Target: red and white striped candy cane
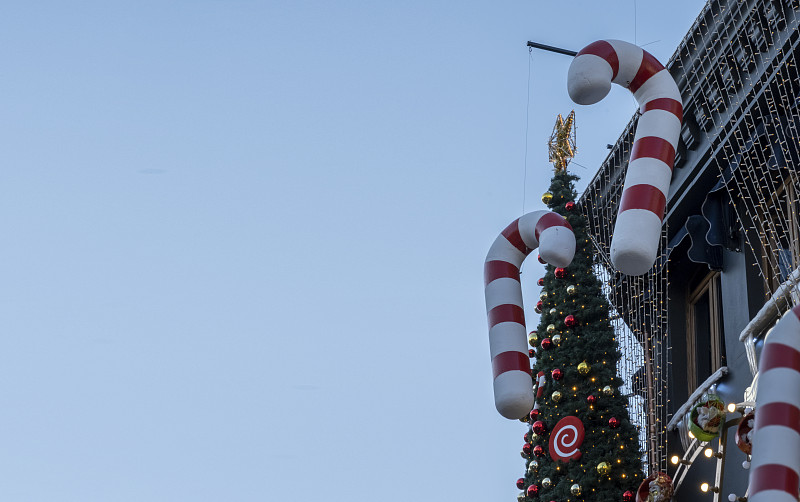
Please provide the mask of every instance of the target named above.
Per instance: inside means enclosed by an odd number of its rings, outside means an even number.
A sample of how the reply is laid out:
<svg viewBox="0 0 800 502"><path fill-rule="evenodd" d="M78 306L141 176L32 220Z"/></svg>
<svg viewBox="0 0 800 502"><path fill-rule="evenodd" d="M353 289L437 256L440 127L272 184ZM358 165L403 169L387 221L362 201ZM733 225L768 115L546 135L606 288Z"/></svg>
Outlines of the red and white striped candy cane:
<svg viewBox="0 0 800 502"><path fill-rule="evenodd" d="M637 127L611 245L611 261L617 269L628 275L642 275L651 268L656 258L676 149L679 141L683 110L679 89L669 72L653 56L636 45L616 40L601 40L587 46L578 52L568 71L568 92L574 102L585 105L596 103L607 95L613 82L629 89L639 104L641 113Z"/></svg>
<svg viewBox="0 0 800 502"><path fill-rule="evenodd" d="M550 211L542 210L529 213L512 222L497 238L491 247L486 258L484 270L486 307L489 326L490 349L493 367L495 404L500 414L509 419L519 419L529 413L534 403L519 271L522 262L530 252L537 248L542 259L557 267L567 267L574 256L576 241L571 227L563 217Z"/></svg>
<svg viewBox="0 0 800 502"><path fill-rule="evenodd" d="M772 330L766 339L760 360L758 388L750 480L750 502L797 502L800 479L800 304L784 315Z"/></svg>
<svg viewBox="0 0 800 502"><path fill-rule="evenodd" d="M544 371L540 371L537 375L537 389L533 409L537 409L540 407L541 399L544 394L544 387L546 383L546 375Z"/></svg>

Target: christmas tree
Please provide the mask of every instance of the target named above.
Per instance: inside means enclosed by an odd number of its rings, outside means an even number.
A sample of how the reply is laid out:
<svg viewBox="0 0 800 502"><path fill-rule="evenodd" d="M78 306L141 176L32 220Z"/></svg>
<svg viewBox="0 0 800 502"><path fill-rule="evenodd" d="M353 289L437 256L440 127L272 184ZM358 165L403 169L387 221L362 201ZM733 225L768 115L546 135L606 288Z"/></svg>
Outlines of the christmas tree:
<svg viewBox="0 0 800 502"><path fill-rule="evenodd" d="M600 282L593 273L592 248L586 233L586 221L575 201L576 195L574 184L578 177L567 172L566 167L574 149L563 130L567 124L559 117L551 143L551 158L556 168L549 190L542 198L551 210L564 216L572 226L577 242L575 257L569 267L562 269L548 265L546 275L538 281L543 288L536 309L541 314L540 323L529 339L535 359L533 374L537 383L535 408L531 413L523 454L527 460L526 475L517 482L523 491L519 499L548 502L605 501L632 502L642 478L642 465L637 430L629 419L626 397L619 392L623 381L617 376L617 363L621 356L609 318L609 304L602 292Z"/></svg>

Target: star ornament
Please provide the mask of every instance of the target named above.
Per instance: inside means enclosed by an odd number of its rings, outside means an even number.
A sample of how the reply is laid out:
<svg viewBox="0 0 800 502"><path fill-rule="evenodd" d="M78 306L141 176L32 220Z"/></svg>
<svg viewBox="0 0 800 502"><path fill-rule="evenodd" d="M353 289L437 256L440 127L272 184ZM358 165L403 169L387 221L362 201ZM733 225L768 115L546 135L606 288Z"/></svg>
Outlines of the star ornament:
<svg viewBox="0 0 800 502"><path fill-rule="evenodd" d="M575 119L575 114L573 109L565 120L559 113L548 143L549 151L549 160L553 164L556 171L566 170L568 164L577 152L576 145L576 138L574 125Z"/></svg>

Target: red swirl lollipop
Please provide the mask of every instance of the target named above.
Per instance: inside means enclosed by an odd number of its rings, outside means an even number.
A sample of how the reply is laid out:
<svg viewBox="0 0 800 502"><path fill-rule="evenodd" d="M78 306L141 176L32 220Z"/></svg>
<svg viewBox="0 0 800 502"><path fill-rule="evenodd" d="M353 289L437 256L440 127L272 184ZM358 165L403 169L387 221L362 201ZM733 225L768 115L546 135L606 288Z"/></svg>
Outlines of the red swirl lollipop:
<svg viewBox="0 0 800 502"><path fill-rule="evenodd" d="M584 428L581 420L573 416L568 416L560 420L552 430L549 442L549 452L551 457L555 460L560 460L566 462L573 460L578 460L582 454L579 449L584 439Z"/></svg>

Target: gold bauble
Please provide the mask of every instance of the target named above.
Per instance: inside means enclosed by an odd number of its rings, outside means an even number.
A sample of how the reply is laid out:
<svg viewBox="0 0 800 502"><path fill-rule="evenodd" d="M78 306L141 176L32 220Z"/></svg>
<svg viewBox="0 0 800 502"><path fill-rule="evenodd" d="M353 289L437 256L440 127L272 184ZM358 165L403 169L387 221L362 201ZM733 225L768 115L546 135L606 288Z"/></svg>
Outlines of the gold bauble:
<svg viewBox="0 0 800 502"><path fill-rule="evenodd" d="M588 374L591 368L589 364L584 360L577 367L578 371L581 375L585 375Z"/></svg>
<svg viewBox="0 0 800 502"><path fill-rule="evenodd" d="M529 474L533 474L539 467L539 464L537 460L532 460L528 465L527 469Z"/></svg>
<svg viewBox="0 0 800 502"><path fill-rule="evenodd" d="M599 474L603 475L607 475L611 469L608 463L604 461L604 462L599 463L596 468Z"/></svg>
<svg viewBox="0 0 800 502"><path fill-rule="evenodd" d="M556 328L554 324L549 324L546 329L547 333L551 333L555 332Z"/></svg>
<svg viewBox="0 0 800 502"><path fill-rule="evenodd" d="M546 204L549 204L553 198L553 194L549 192L545 192L542 196L541 200Z"/></svg>
<svg viewBox="0 0 800 502"><path fill-rule="evenodd" d="M572 295L576 293L576 289L577 289L575 285L569 285L566 289L567 293L570 295Z"/></svg>
<svg viewBox="0 0 800 502"><path fill-rule="evenodd" d="M554 391L552 395L552 399L554 402L558 402L561 400L562 396L561 392L559 391Z"/></svg>
<svg viewBox="0 0 800 502"><path fill-rule="evenodd" d="M536 442L541 438L538 434L534 433L531 436L531 440L532 442Z"/></svg>
<svg viewBox="0 0 800 502"><path fill-rule="evenodd" d="M539 296L541 300L543 300L547 298L548 294L546 291L542 291Z"/></svg>
<svg viewBox="0 0 800 502"><path fill-rule="evenodd" d="M548 477L546 477L542 479L542 487L545 488L549 488L552 486L552 482L550 478Z"/></svg>
<svg viewBox="0 0 800 502"><path fill-rule="evenodd" d="M526 496L525 492L520 492L517 496L517 498L518 502L525 502L526 498Z"/></svg>
<svg viewBox="0 0 800 502"><path fill-rule="evenodd" d="M538 337L536 333L532 332L529 336L528 338L528 342L530 346L534 347L536 346L538 341Z"/></svg>
<svg viewBox="0 0 800 502"><path fill-rule="evenodd" d="M607 385L602 390L602 391L606 396L610 396L613 395L614 392L612 387Z"/></svg>
<svg viewBox="0 0 800 502"><path fill-rule="evenodd" d="M551 308L549 311L550 314L553 315L557 313L557 310L555 308Z"/></svg>
<svg viewBox="0 0 800 502"><path fill-rule="evenodd" d="M561 341L561 335L557 334L554 334L551 339L553 343L557 344L558 345Z"/></svg>
<svg viewBox="0 0 800 502"><path fill-rule="evenodd" d="M570 491L573 495L578 496L581 494L582 490L580 485L576 483L571 486Z"/></svg>

